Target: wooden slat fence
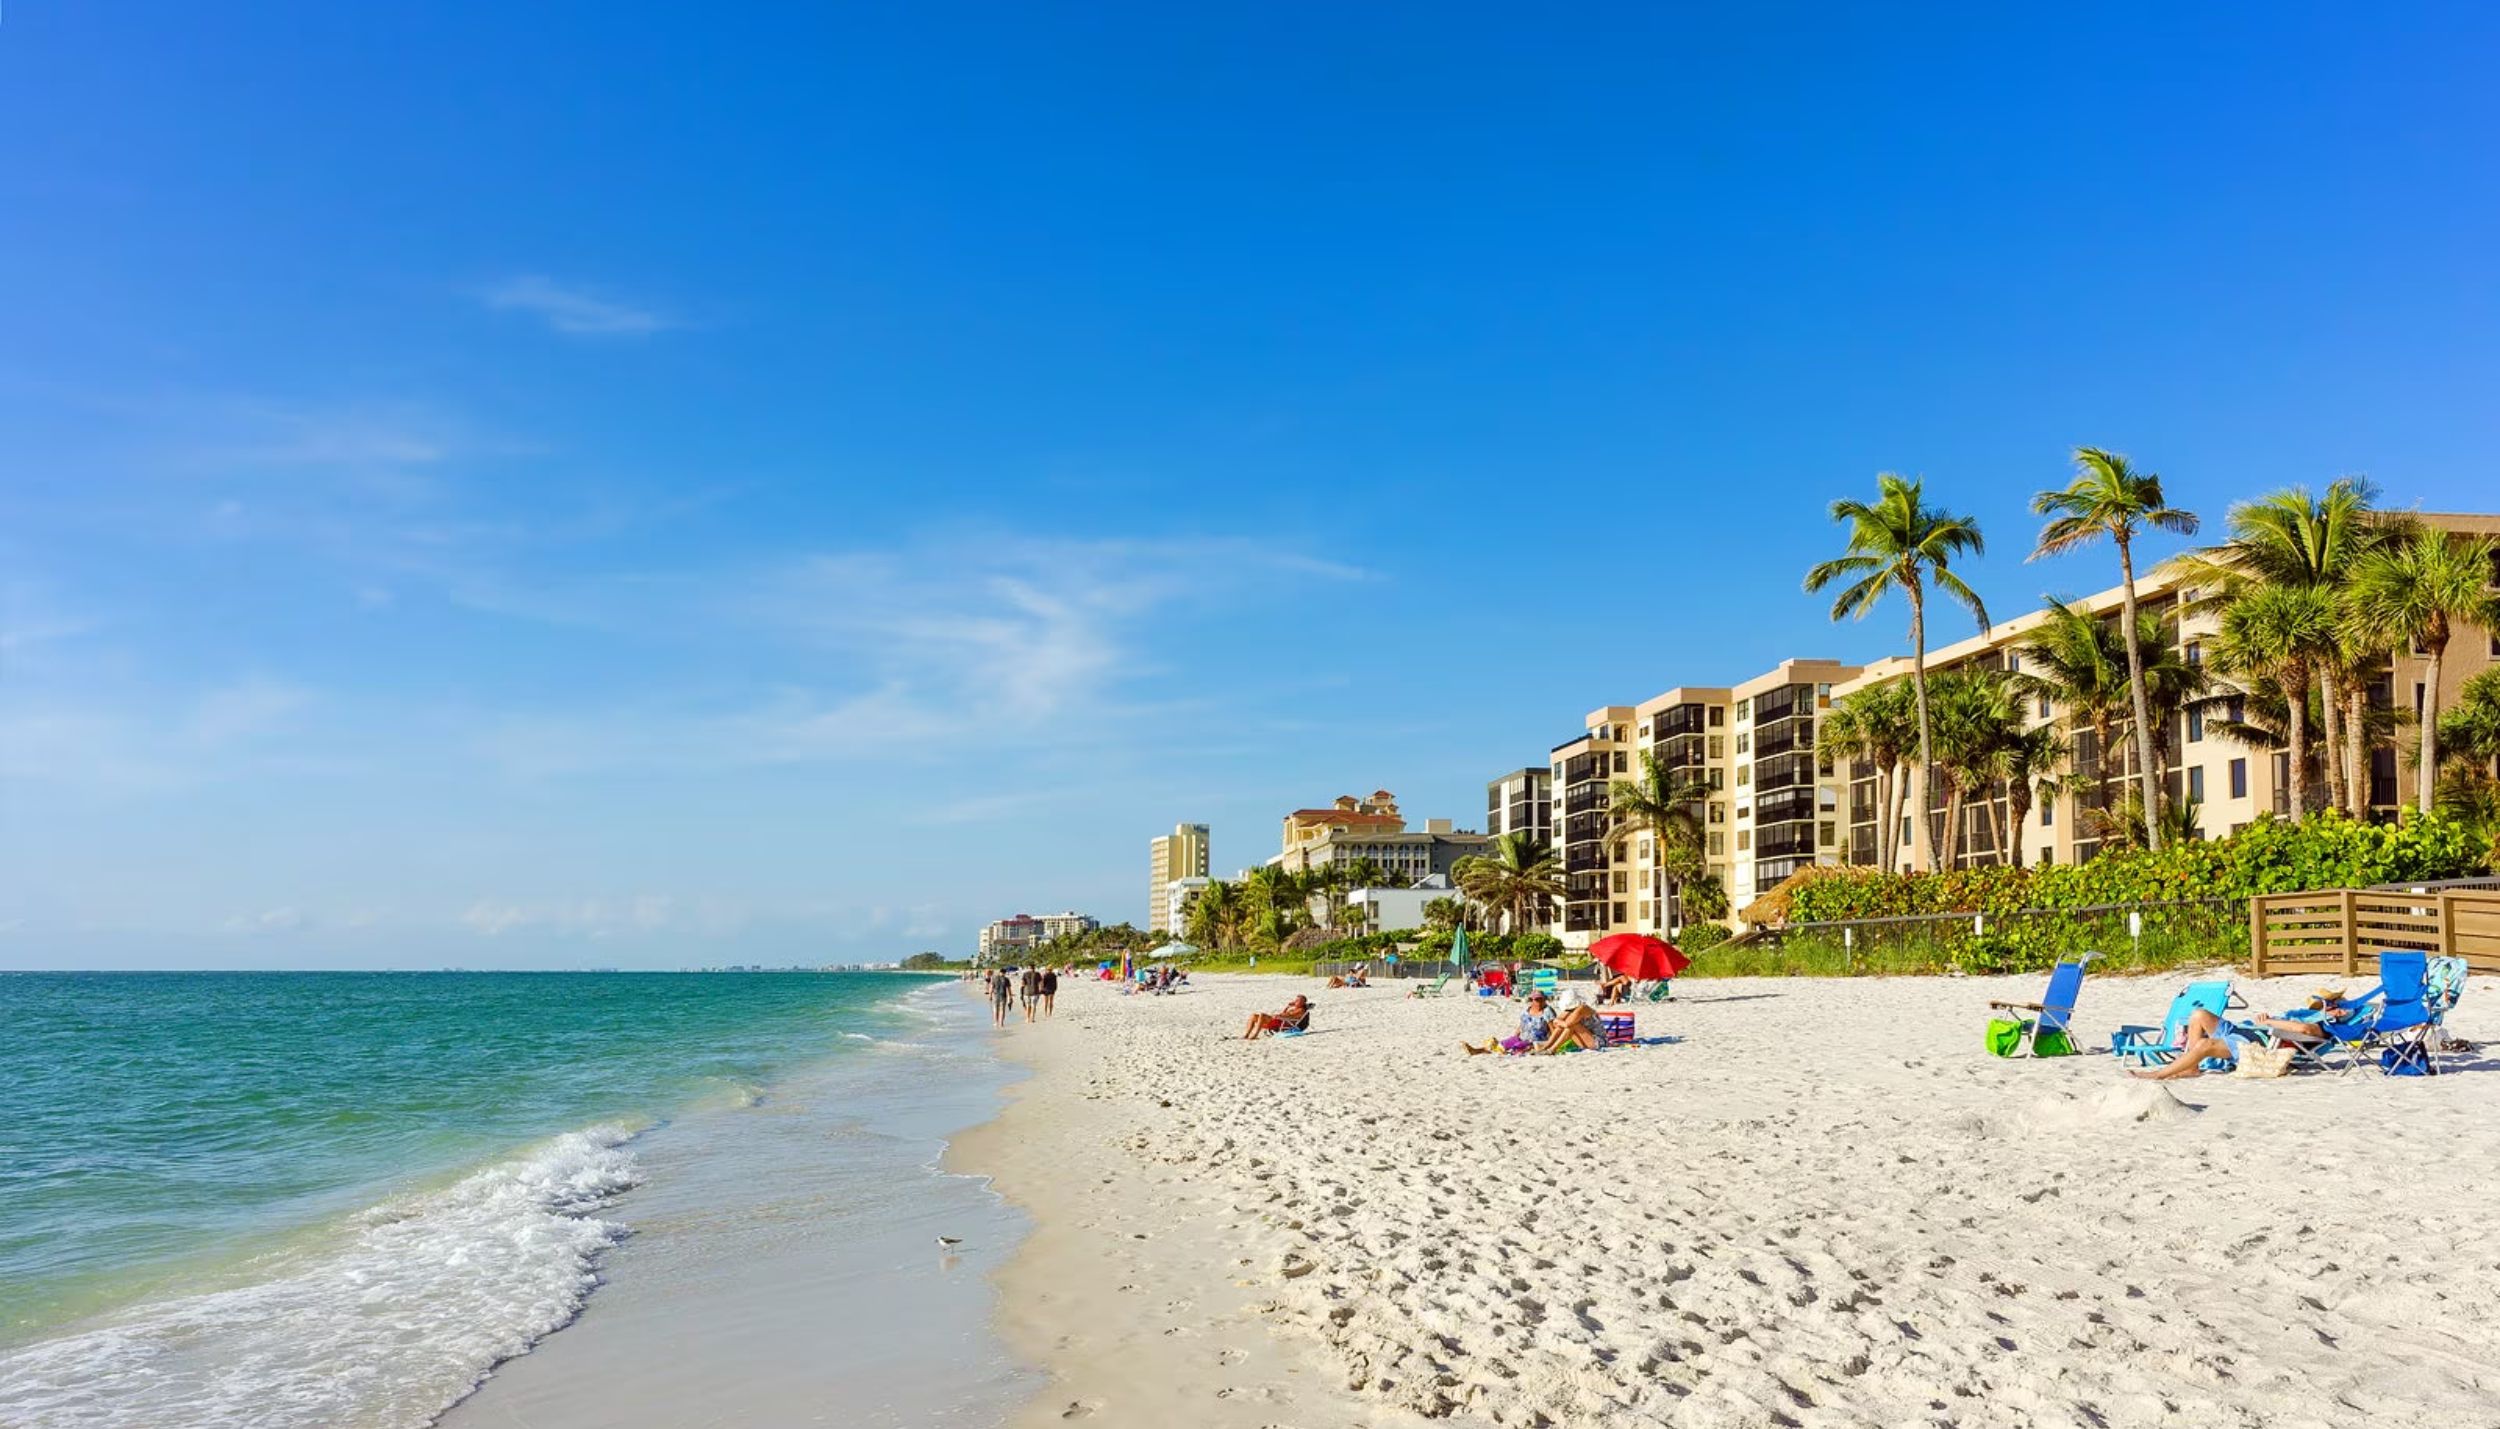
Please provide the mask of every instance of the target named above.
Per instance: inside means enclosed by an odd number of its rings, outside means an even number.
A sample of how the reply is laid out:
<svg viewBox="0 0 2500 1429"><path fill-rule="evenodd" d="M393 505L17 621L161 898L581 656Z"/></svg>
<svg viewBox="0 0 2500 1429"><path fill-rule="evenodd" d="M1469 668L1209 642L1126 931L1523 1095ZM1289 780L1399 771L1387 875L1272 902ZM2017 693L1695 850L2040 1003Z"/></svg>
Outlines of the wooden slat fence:
<svg viewBox="0 0 2500 1429"><path fill-rule="evenodd" d="M2418 890L2343 889L2257 896L2250 903L2251 962L2253 975L2324 973L2351 975L2375 969L2377 952L2383 949L2413 950L2464 957L2475 972L2500 973L2500 889L2434 888Z"/></svg>

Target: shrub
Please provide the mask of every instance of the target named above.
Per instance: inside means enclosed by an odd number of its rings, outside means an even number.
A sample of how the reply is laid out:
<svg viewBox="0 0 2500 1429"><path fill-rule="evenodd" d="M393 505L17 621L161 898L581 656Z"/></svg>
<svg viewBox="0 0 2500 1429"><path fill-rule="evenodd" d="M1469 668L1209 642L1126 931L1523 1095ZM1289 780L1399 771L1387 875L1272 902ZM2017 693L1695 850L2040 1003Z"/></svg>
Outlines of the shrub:
<svg viewBox="0 0 2500 1429"><path fill-rule="evenodd" d="M1734 936L1725 926L1715 923L1698 923L1684 927L1677 936L1676 943L1680 951L1690 956L1716 946Z"/></svg>
<svg viewBox="0 0 2500 1429"><path fill-rule="evenodd" d="M2263 818L2229 839L2172 844L2159 851L2113 850L2080 865L1975 868L1924 874L1899 874L1858 868L1809 869L1747 910L1748 917L1777 898L1791 922L1830 922L1940 913L2010 914L2019 910L2253 896L2257 894L2459 877L2482 871L2486 853L2460 821L2437 814L2408 816L2401 824L2368 824L2329 810L2298 821Z"/></svg>

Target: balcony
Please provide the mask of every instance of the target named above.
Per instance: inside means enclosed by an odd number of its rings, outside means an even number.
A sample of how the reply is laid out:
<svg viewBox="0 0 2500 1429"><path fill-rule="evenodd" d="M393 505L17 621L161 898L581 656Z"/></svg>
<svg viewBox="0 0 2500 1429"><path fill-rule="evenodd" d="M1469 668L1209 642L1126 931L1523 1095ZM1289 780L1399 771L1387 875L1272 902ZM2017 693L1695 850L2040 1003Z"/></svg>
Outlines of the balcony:
<svg viewBox="0 0 2500 1429"><path fill-rule="evenodd" d="M1753 726L1758 729L1801 712L1810 714L1815 708L1814 688L1810 685L1787 685L1756 698L1753 704Z"/></svg>
<svg viewBox="0 0 2500 1429"><path fill-rule="evenodd" d="M1752 813L1757 826L1811 819L1816 818L1817 806L1816 790L1810 788L1796 788L1771 796L1757 799Z"/></svg>
<svg viewBox="0 0 2500 1429"><path fill-rule="evenodd" d="M1662 741L1672 737L1697 733L1705 727L1705 706L1695 703L1686 703L1662 712L1652 720L1651 735L1653 740Z"/></svg>
<svg viewBox="0 0 2500 1429"><path fill-rule="evenodd" d="M1787 753L1797 749L1811 749L1814 744L1814 722L1809 718L1789 722L1777 729L1757 734L1754 745L1754 753L1757 760Z"/></svg>
<svg viewBox="0 0 2500 1429"><path fill-rule="evenodd" d="M1774 831L1763 831L1757 835L1754 851L1758 858L1772 858L1796 854L1812 855L1816 846L1816 831L1812 822L1782 827Z"/></svg>
<svg viewBox="0 0 2500 1429"><path fill-rule="evenodd" d="M1792 753L1765 760L1757 759L1754 766L1753 786L1758 796L1780 790L1811 784L1815 778L1816 764L1810 753Z"/></svg>

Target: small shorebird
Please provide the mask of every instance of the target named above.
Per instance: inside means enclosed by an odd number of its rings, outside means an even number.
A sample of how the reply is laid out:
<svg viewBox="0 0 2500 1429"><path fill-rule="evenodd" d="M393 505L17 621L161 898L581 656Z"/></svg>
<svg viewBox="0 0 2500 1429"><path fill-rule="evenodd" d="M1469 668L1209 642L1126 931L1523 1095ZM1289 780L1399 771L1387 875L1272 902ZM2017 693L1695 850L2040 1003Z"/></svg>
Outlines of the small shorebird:
<svg viewBox="0 0 2500 1429"><path fill-rule="evenodd" d="M936 1238L937 1243L942 1247L951 1248L962 1244L961 1238L941 1235Z"/></svg>

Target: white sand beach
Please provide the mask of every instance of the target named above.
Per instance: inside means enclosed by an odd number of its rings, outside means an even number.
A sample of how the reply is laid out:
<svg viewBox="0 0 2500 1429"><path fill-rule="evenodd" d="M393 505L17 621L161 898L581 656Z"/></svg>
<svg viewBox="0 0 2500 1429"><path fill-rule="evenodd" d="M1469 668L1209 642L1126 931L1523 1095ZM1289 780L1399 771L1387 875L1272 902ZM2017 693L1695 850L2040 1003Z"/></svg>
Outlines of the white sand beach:
<svg viewBox="0 0 2500 1429"><path fill-rule="evenodd" d="M1299 978L1207 978L1172 998L1123 997L1091 983L1063 993L1057 1021L1007 1033L1009 1052L1036 1068L1001 1119L959 1140L953 1157L1032 1211L1039 1229L1000 1276L1009 1341L1054 1379L1026 1421L1152 1426L1527 1425L2263 1425L2500 1424L2500 1057L2476 1053L2458 1076L2130 1082L2106 1055L2000 1062L1980 1048L1988 999L2036 997L2042 978L1688 981L1674 1003L1640 1009L1644 1047L1556 1058L1466 1057L1457 1042L1509 1029L1512 1003L1408 1000L1398 986L1328 993ZM2095 1045L2120 1022L2156 1022L2185 975L2088 982L2077 1027ZM1301 1039L1237 1042L1244 1016L1299 991L1317 999L1316 1031ZM2450 1021L2460 1037L2500 1039L2500 989L2478 979ZM2290 1006L2319 979L2240 984L2259 1009Z"/></svg>

